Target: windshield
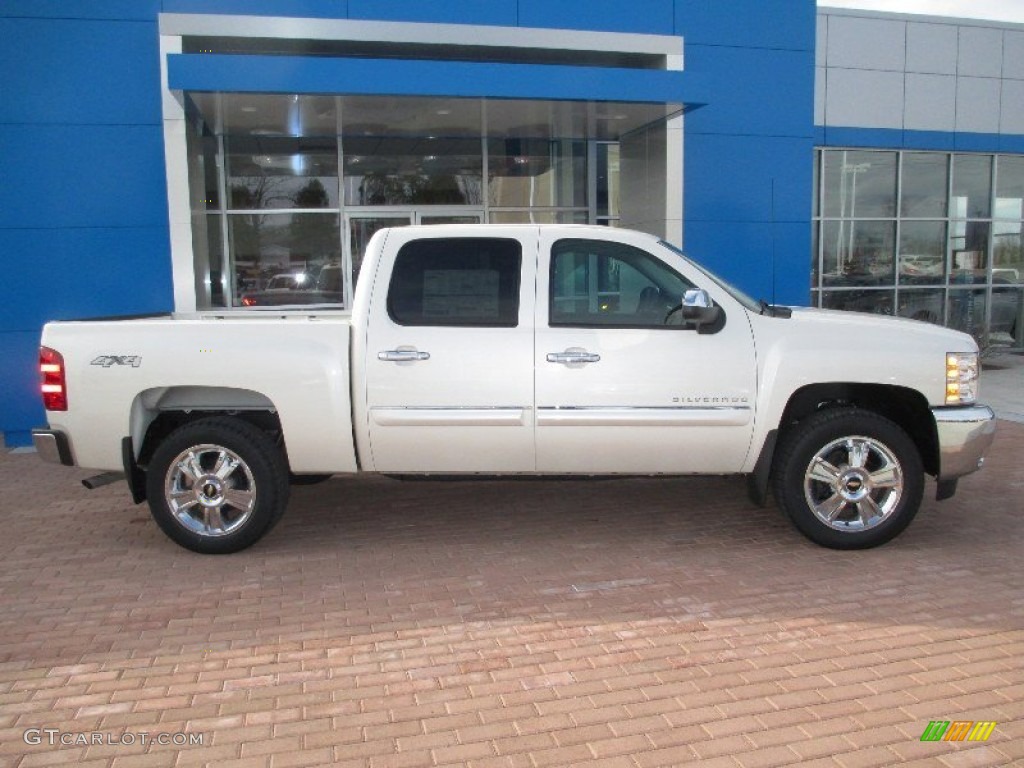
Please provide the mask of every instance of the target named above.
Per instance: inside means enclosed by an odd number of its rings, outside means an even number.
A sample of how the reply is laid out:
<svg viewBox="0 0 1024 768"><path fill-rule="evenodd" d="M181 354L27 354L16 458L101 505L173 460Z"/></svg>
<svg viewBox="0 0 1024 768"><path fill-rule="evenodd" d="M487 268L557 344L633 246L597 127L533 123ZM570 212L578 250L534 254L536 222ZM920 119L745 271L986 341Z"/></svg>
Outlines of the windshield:
<svg viewBox="0 0 1024 768"><path fill-rule="evenodd" d="M744 306L748 310L757 313L761 312L762 307L761 303L755 300L743 292L707 270L699 264L685 256L682 251L666 241L659 241L662 246L697 269Z"/></svg>

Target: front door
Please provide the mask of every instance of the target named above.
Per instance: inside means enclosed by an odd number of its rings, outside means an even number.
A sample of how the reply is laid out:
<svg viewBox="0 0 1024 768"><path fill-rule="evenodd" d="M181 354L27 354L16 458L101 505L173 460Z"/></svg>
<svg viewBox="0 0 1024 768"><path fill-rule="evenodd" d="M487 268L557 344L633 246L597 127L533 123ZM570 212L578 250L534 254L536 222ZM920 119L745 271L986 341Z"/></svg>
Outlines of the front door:
<svg viewBox="0 0 1024 768"><path fill-rule="evenodd" d="M751 439L756 378L752 332L744 310L716 284L664 247L642 237L632 244L589 238L565 238L542 231L540 253L551 252L551 264L538 275L536 370L536 443L538 471L558 473L671 473L739 471ZM714 333L702 334L681 322L681 312L671 312L687 289L705 288L725 311L725 324ZM651 251L663 251L659 259Z"/></svg>
<svg viewBox="0 0 1024 768"><path fill-rule="evenodd" d="M390 231L376 275L363 274L361 280L373 280L364 354L367 391L367 422L374 470L384 472L483 473L526 472L534 470L533 413L533 328L537 230L495 227L467 236L466 231L437 226L437 233L401 228Z"/></svg>

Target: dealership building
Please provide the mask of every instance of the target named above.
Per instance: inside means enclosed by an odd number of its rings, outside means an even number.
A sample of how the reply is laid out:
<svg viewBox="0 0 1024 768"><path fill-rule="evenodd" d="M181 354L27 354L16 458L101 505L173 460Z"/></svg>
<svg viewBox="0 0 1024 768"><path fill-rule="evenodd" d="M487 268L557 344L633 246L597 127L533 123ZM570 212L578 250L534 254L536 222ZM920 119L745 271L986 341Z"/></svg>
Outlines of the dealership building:
<svg viewBox="0 0 1024 768"><path fill-rule="evenodd" d="M983 349L1024 348L1024 24L819 8L810 0L633 0L7 0L0 8L0 150L0 250L5 268L0 305L0 429L8 446L28 444L30 429L43 423L36 364L40 328L47 320L173 312L218 314L274 311L273 297L314 293L335 309L349 306L368 238L381 227L420 223L587 223L634 228L657 234L752 295L769 301L906 316L974 334ZM857 351L856 339L835 339Z"/></svg>

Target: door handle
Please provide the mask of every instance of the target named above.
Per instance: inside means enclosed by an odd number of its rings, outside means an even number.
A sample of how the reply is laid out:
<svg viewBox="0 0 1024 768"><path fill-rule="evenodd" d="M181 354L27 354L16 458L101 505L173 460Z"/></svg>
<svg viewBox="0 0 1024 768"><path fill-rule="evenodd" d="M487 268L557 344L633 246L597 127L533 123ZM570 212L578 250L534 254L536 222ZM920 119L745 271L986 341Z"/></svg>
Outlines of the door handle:
<svg viewBox="0 0 1024 768"><path fill-rule="evenodd" d="M569 365L600 362L601 358L600 355L595 353L590 353L584 350L579 350L571 349L564 352L556 353L548 353L545 359L549 362Z"/></svg>
<svg viewBox="0 0 1024 768"><path fill-rule="evenodd" d="M382 351L378 353L378 359L382 361L397 362L411 362L424 360L428 360L431 356L428 352L413 350L415 349L397 349L393 350Z"/></svg>

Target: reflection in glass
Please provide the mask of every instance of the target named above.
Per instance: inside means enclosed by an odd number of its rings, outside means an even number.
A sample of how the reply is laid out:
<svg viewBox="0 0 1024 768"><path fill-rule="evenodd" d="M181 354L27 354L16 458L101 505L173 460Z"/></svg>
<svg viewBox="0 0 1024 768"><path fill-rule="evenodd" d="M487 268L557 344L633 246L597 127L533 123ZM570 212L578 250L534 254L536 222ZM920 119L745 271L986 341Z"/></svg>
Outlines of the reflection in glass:
<svg viewBox="0 0 1024 768"><path fill-rule="evenodd" d="M245 209L332 208L338 205L337 153L334 139L251 136L225 137L225 150L227 154L227 183L230 209Z"/></svg>
<svg viewBox="0 0 1024 768"><path fill-rule="evenodd" d="M225 280L222 233L220 220L221 214L209 214L204 217L205 221L206 243L205 261L201 264L197 257L197 278L202 280L203 284L200 288L198 297L201 308L222 307L226 306L225 292Z"/></svg>
<svg viewBox="0 0 1024 768"><path fill-rule="evenodd" d="M998 158L997 171L997 187L994 217L1003 219L1024 220L1024 157L1016 156L1002 156Z"/></svg>
<svg viewBox="0 0 1024 768"><path fill-rule="evenodd" d="M1024 291L1019 288L994 287L992 291L992 304L989 343L1002 346L1015 346L1020 347L1024 341Z"/></svg>
<svg viewBox="0 0 1024 768"><path fill-rule="evenodd" d="M229 215L229 246L235 284L232 306L293 303L310 303L309 288L300 288L286 294L262 295L252 304L242 301L244 295L279 290L277 280L272 286L271 281L275 275L304 275L297 282L315 289L317 280L325 267L341 265L341 251L337 214L304 213L286 214L249 213ZM326 297L335 302L341 302L341 296Z"/></svg>
<svg viewBox="0 0 1024 768"><path fill-rule="evenodd" d="M900 231L899 279L901 283L932 284L943 284L945 279L946 223L942 221L903 221Z"/></svg>
<svg viewBox="0 0 1024 768"><path fill-rule="evenodd" d="M618 144L597 144L597 189L596 193L597 215L615 217L620 216L619 197L620 153Z"/></svg>
<svg viewBox="0 0 1024 768"><path fill-rule="evenodd" d="M825 151L824 180L825 186L824 215L830 217L890 217L896 214L896 178L897 156L894 152L835 150Z"/></svg>
<svg viewBox="0 0 1024 768"><path fill-rule="evenodd" d="M877 314L891 315L893 310L893 298L894 292L890 290L855 290L851 291L822 291L822 306L826 308Z"/></svg>
<svg viewBox="0 0 1024 768"><path fill-rule="evenodd" d="M982 338L985 322L985 289L965 289L951 288L948 295L947 308L947 326L954 329L967 333L977 338Z"/></svg>
<svg viewBox="0 0 1024 768"><path fill-rule="evenodd" d="M501 139L488 141L489 178L488 183L490 205L497 207L583 207L587 205L586 192L586 143L582 141L529 139Z"/></svg>
<svg viewBox="0 0 1024 768"><path fill-rule="evenodd" d="M826 221L823 226L823 281L825 285L877 285L894 282L895 240L895 223L891 221Z"/></svg>
<svg viewBox="0 0 1024 768"><path fill-rule="evenodd" d="M344 196L347 205L368 206L421 204L426 205L482 205L482 165L481 142L477 139L431 137L410 138L361 136L344 138Z"/></svg>
<svg viewBox="0 0 1024 768"><path fill-rule="evenodd" d="M812 288L816 288L820 286L820 277L819 242L821 226L821 222L814 222L812 225L812 247L811 270L812 278L811 282Z"/></svg>
<svg viewBox="0 0 1024 768"><path fill-rule="evenodd" d="M354 289L360 273L361 266L369 241L374 234L382 228L404 226L412 223L410 214L397 214L393 216L353 217L349 220L350 249L352 261L352 284Z"/></svg>
<svg viewBox="0 0 1024 768"><path fill-rule="evenodd" d="M993 225L993 258L992 281L994 285L1009 283L1024 283L1024 228L1020 222L995 221Z"/></svg>
<svg viewBox="0 0 1024 768"><path fill-rule="evenodd" d="M903 155L900 216L913 218L942 217L947 216L948 172L949 155L945 153L928 153L908 152Z"/></svg>
<svg viewBox="0 0 1024 768"><path fill-rule="evenodd" d="M939 288L935 289L918 289L900 290L898 314L903 317L941 325L944 321L944 313L945 293L944 289Z"/></svg>
<svg viewBox="0 0 1024 768"><path fill-rule="evenodd" d="M991 226L990 222L972 221L952 221L950 225L950 279L951 283L962 282L977 282L976 278L980 277L983 283L987 264L989 234Z"/></svg>
<svg viewBox="0 0 1024 768"><path fill-rule="evenodd" d="M988 218L991 211L990 201L992 177L991 173L992 157L988 155L956 154L953 157L953 188L949 214L951 218Z"/></svg>
<svg viewBox="0 0 1024 768"><path fill-rule="evenodd" d="M489 214L489 223L498 224L517 224L521 223L534 224L585 224L588 220L587 210L573 211L530 210L506 211L499 211L491 210Z"/></svg>

